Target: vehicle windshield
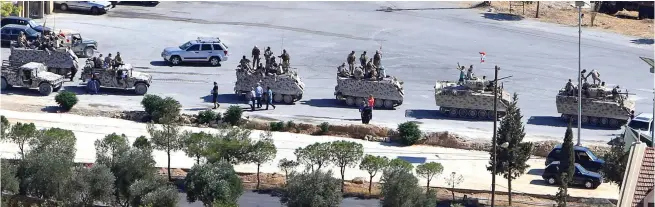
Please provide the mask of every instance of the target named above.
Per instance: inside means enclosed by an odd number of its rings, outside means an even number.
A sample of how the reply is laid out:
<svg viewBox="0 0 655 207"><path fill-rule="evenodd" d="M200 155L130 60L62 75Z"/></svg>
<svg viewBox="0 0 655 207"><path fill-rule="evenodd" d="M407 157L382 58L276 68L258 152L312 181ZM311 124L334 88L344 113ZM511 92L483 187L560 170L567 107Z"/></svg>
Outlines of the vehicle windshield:
<svg viewBox="0 0 655 207"><path fill-rule="evenodd" d="M586 174L588 171L582 167L578 165L576 165L576 168L582 173Z"/></svg>
<svg viewBox="0 0 655 207"><path fill-rule="evenodd" d="M25 30L27 34L27 35L31 36L35 36L39 33L37 31L31 28L26 28L26 30Z"/></svg>
<svg viewBox="0 0 655 207"><path fill-rule="evenodd" d="M29 26L32 28L37 28L35 27L40 26L33 20L29 20L31 21L28 21Z"/></svg>
<svg viewBox="0 0 655 207"><path fill-rule="evenodd" d="M182 45L178 47L182 50L186 50L193 45L191 42L187 42Z"/></svg>
<svg viewBox="0 0 655 207"><path fill-rule="evenodd" d="M595 156L596 155L592 153L594 152L588 151L590 152L586 154L591 158L591 160L595 161L599 159Z"/></svg>
<svg viewBox="0 0 655 207"><path fill-rule="evenodd" d="M627 125L630 127L636 130L647 131L649 126L648 122L646 122L633 120Z"/></svg>

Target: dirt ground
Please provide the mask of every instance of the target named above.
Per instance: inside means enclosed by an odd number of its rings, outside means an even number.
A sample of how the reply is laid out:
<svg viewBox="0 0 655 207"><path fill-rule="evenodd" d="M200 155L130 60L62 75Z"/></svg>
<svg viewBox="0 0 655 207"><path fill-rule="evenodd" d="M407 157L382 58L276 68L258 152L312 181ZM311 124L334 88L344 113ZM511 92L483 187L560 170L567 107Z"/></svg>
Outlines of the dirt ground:
<svg viewBox="0 0 655 207"><path fill-rule="evenodd" d="M637 20L638 12L625 11L621 11L614 15L610 15L599 13L595 16L593 28L591 25L591 20L592 14L591 9L583 9L582 12L584 14L581 27L601 29L621 34L639 37L652 40L654 35L653 29L654 23L652 19ZM529 19L572 26L578 26L578 10L574 7L569 5L573 2L563 1L543 1L539 2L539 17L536 19L537 1L530 4L525 4L525 13L522 2L511 2L512 16L507 17L529 18ZM510 1L492 1L491 6L496 13L510 14ZM462 5L468 7L473 6L480 2L463 2ZM477 7L484 12L489 12L489 7Z"/></svg>

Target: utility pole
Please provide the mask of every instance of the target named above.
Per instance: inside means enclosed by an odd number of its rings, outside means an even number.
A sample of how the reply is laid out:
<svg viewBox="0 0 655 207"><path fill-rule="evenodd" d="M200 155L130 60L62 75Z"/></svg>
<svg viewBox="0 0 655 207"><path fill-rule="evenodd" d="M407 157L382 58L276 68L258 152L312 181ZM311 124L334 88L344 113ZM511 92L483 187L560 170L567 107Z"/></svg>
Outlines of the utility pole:
<svg viewBox="0 0 655 207"><path fill-rule="evenodd" d="M497 111L498 81L498 71L501 69L497 66L495 66L494 83L494 100L493 104L494 112L494 118L493 116L494 122L493 126L492 149L493 153L492 174L492 188L491 203L491 207L494 207L495 201L495 196L496 174L496 170L497 154L496 156L497 150L497 145L496 141L497 137L497 121L498 115Z"/></svg>
<svg viewBox="0 0 655 207"><path fill-rule="evenodd" d="M576 1L575 3L578 8L578 17L579 39L578 44L579 48L578 65L578 120L577 118L578 124L578 131L577 142L576 146L581 146L581 130L582 108L582 84L581 63L581 21L582 17L581 10L582 6L584 6L584 2L582 1Z"/></svg>

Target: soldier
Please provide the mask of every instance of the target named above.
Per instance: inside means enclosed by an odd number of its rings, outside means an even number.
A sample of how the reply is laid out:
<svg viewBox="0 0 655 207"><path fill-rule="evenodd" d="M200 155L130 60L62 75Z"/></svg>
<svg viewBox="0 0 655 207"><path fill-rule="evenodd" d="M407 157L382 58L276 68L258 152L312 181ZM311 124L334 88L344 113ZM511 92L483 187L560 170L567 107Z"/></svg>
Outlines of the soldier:
<svg viewBox="0 0 655 207"><path fill-rule="evenodd" d="M473 65L470 65L470 67L467 72L467 76L466 74L468 80L474 79L473 78Z"/></svg>
<svg viewBox="0 0 655 207"><path fill-rule="evenodd" d="M250 60L247 59L245 55L244 55L240 61L240 66L242 70L249 71L249 66Z"/></svg>
<svg viewBox="0 0 655 207"><path fill-rule="evenodd" d="M382 80L387 77L386 76L386 75L384 67L379 67L378 70L378 80Z"/></svg>
<svg viewBox="0 0 655 207"><path fill-rule="evenodd" d="M286 50L284 48L283 50L283 54L280 56L279 56L282 60L282 64L283 68L288 68L290 65L290 57Z"/></svg>
<svg viewBox="0 0 655 207"><path fill-rule="evenodd" d="M596 84L596 81L600 82L598 83L602 82L600 78L599 79L600 75L599 72L594 69L592 69L592 71L585 77L585 81L588 77L588 76L592 76L593 82L593 84Z"/></svg>
<svg viewBox="0 0 655 207"><path fill-rule="evenodd" d="M574 90L573 92L574 85L573 87L572 81L570 78L566 84L565 89L565 93L570 96L573 95Z"/></svg>
<svg viewBox="0 0 655 207"><path fill-rule="evenodd" d="M70 81L72 82L77 72L77 67L73 67L71 68L71 72ZM66 50L69 51L70 51L70 47L67 47ZM88 62L88 59L87 60ZM98 82L99 84L99 81Z"/></svg>
<svg viewBox="0 0 655 207"><path fill-rule="evenodd" d="M104 63L103 67L106 68L111 68L113 66L113 62L112 55L110 52L107 57L104 59Z"/></svg>
<svg viewBox="0 0 655 207"><path fill-rule="evenodd" d="M27 47L27 40L25 35L23 31L20 31L18 38L18 41L19 47Z"/></svg>
<svg viewBox="0 0 655 207"><path fill-rule="evenodd" d="M381 55L379 51L380 50L376 50L376 52L374 56L373 61L374 65L379 68L381 63Z"/></svg>
<svg viewBox="0 0 655 207"><path fill-rule="evenodd" d="M581 71L580 78L583 80L581 81L586 81L587 80L585 75L586 71L586 69L584 69Z"/></svg>
<svg viewBox="0 0 655 207"><path fill-rule="evenodd" d="M266 69L268 70L267 73L276 74L278 70L278 66L279 67L277 63L276 62L275 57L271 57L270 62L270 64L268 68Z"/></svg>
<svg viewBox="0 0 655 207"><path fill-rule="evenodd" d="M337 69L337 74L340 76L345 77L349 77L348 71L345 70L346 63L345 62L341 64L343 65L338 66Z"/></svg>
<svg viewBox="0 0 655 207"><path fill-rule="evenodd" d="M117 68L124 64L122 60L122 58L120 54L120 52L117 52L115 57L113 61L113 67L116 68Z"/></svg>
<svg viewBox="0 0 655 207"><path fill-rule="evenodd" d="M355 67L354 68L355 57L356 59L355 55L355 51L353 51L348 55L347 60L347 62L349 66L350 73L354 73Z"/></svg>
<svg viewBox="0 0 655 207"><path fill-rule="evenodd" d="M272 51L271 51L270 47L267 47L264 53L265 59L265 63L268 68L269 64L270 59L273 55Z"/></svg>
<svg viewBox="0 0 655 207"><path fill-rule="evenodd" d="M263 76L267 75L266 74L265 67L264 69L263 63L260 62L258 66L256 71Z"/></svg>
<svg viewBox="0 0 655 207"><path fill-rule="evenodd" d="M365 67L365 72L368 74L370 74L370 78L373 78L377 77L377 72L374 68L372 61L373 60L369 60Z"/></svg>
<svg viewBox="0 0 655 207"><path fill-rule="evenodd" d="M102 59L103 55L101 54L100 53L97 59L96 57L95 68L102 68L104 64L103 57Z"/></svg>
<svg viewBox="0 0 655 207"><path fill-rule="evenodd" d="M358 67L352 72L354 73L352 73L355 78L356 79L360 79L364 78L364 74L365 75L363 70L359 67Z"/></svg>
<svg viewBox="0 0 655 207"><path fill-rule="evenodd" d="M459 85L462 85L464 82L466 75L464 71L465 71L465 67L463 66L460 67L462 68L457 68L457 70L460 70L460 74L458 82Z"/></svg>
<svg viewBox="0 0 655 207"><path fill-rule="evenodd" d="M360 59L360 63L362 67L363 67L367 66L368 58L366 55L366 51L364 51L361 55L359 61ZM365 68L368 70L370 70L370 68Z"/></svg>
<svg viewBox="0 0 655 207"><path fill-rule="evenodd" d="M590 84L586 81L588 80L584 79L584 83L582 85L582 89L585 96L585 97L589 97L590 95L590 91L589 93Z"/></svg>
<svg viewBox="0 0 655 207"><path fill-rule="evenodd" d="M253 68L257 68L256 67L260 61L260 49L255 45L252 51L253 64Z"/></svg>
<svg viewBox="0 0 655 207"><path fill-rule="evenodd" d="M612 89L612 97L615 101L621 98L619 92L619 88L620 88L618 84L617 86Z"/></svg>

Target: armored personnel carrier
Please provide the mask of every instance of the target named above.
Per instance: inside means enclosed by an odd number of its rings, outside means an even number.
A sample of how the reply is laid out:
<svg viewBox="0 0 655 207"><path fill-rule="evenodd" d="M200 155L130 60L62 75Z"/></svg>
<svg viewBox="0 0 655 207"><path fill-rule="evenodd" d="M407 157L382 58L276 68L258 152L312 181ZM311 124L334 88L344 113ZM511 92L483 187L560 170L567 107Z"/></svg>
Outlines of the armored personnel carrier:
<svg viewBox="0 0 655 207"><path fill-rule="evenodd" d="M35 62L44 64L47 68L48 71L67 77L69 77L72 75L71 71L73 70L77 71L78 67L78 57L71 51L67 51L62 48L47 51L43 50L27 48L11 47L11 53L8 59L13 64L22 65L31 62Z"/></svg>
<svg viewBox="0 0 655 207"><path fill-rule="evenodd" d="M80 80L87 81L92 78L92 74L96 76L100 83L99 86L105 88L110 88L133 89L137 95L143 95L147 93L148 89L152 82L152 76L146 73L135 71L133 71L133 66L130 64L126 64L114 69L95 68L93 62L90 60L87 61L81 75Z"/></svg>
<svg viewBox="0 0 655 207"><path fill-rule="evenodd" d="M436 105L439 106L439 112L445 116L475 119L490 120L494 119L493 107L494 101L493 81L474 78L470 80L464 80L464 83L460 85L456 82L444 81L437 81L434 88L434 93ZM511 101L510 94L503 90L503 86L498 86L499 90L496 106L498 114L498 118L505 116L508 107Z"/></svg>
<svg viewBox="0 0 655 207"><path fill-rule="evenodd" d="M361 106L362 102L368 99L369 95L372 95L375 99L375 106L373 107L392 109L403 104L404 95L403 82L394 77L388 77L382 80L357 79L352 77L346 77L337 75L337 84L335 87L335 95L337 100L342 101L347 105L352 106Z"/></svg>
<svg viewBox="0 0 655 207"><path fill-rule="evenodd" d="M250 92L252 88L256 88L258 83L266 90L267 86L271 88L273 92L273 102L291 104L301 100L304 92L304 84L296 71L290 70L283 74L273 75L265 75L261 73L244 70L239 67L236 70L237 80L234 89L235 93L243 96L246 100L250 100Z"/></svg>
<svg viewBox="0 0 655 207"><path fill-rule="evenodd" d="M44 64L32 62L19 66L11 65L9 61L3 61L1 69L1 90L6 90L14 86L18 87L35 88L39 89L40 94L47 96L54 92L60 91L65 78L63 76L48 72Z"/></svg>
<svg viewBox="0 0 655 207"><path fill-rule="evenodd" d="M593 84L584 83L586 87L583 84L582 108L582 115L581 120L582 124L589 124L613 128L617 128L623 125L627 122L635 108L635 101L629 98L627 92L622 92L617 89L616 93L612 95L612 89L607 88ZM556 98L556 103L557 109L563 120L568 122L570 119L577 123L578 113L578 105L577 88L573 88L567 91L565 87L558 91Z"/></svg>

